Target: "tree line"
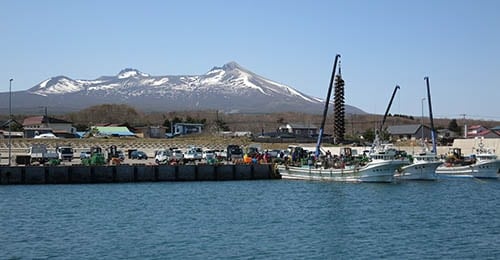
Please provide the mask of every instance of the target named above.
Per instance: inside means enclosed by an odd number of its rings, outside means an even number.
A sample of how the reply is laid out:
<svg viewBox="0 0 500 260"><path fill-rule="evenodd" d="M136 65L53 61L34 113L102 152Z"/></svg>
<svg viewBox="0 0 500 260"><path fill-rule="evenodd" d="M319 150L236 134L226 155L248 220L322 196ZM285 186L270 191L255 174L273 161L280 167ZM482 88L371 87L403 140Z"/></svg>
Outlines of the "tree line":
<svg viewBox="0 0 500 260"><path fill-rule="evenodd" d="M169 132L173 124L181 122L188 123L199 123L204 124L204 132L231 131L248 131L255 133L277 131L280 126L289 123L297 123L320 127L322 115L292 112L257 114L245 114L225 113L217 110L187 111L143 112L125 104L104 104L87 108L80 111L61 115L48 115L54 117L72 122L79 131L86 131L91 125L106 124L120 124L134 127L149 126L165 126ZM381 121L383 115L363 114L345 114L345 125L346 139L355 139L360 136L371 137ZM465 121L454 119L435 119L435 125L437 129L447 128L461 136L464 122L469 125L478 124L488 127L499 126L500 122L492 121L469 120ZM396 114L388 117L385 125L420 124L420 118ZM334 133L334 115L328 115L325 127L325 133ZM25 118L32 115L15 115L16 121L22 123ZM428 121L423 124L429 125ZM5 114L3 118L8 118Z"/></svg>

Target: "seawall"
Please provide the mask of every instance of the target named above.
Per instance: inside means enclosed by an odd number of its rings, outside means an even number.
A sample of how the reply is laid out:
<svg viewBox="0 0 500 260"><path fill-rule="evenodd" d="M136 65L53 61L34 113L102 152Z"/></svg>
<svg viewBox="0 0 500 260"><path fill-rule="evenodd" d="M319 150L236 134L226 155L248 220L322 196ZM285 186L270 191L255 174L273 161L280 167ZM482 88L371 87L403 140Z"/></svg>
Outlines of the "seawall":
<svg viewBox="0 0 500 260"><path fill-rule="evenodd" d="M232 165L228 164L222 165L143 165L138 164L134 165L100 166L85 166L81 165L61 166L0 166L0 185L47 184L78 184L101 183L148 182L181 181L217 181L246 180L279 179L280 175L277 173L272 164L238 164Z"/></svg>

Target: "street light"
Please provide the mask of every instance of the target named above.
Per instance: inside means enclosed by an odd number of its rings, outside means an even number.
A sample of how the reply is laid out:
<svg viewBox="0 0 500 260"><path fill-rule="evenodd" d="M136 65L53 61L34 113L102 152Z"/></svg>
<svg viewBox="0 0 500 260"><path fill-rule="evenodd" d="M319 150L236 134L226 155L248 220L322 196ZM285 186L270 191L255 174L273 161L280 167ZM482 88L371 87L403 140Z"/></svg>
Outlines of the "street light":
<svg viewBox="0 0 500 260"><path fill-rule="evenodd" d="M9 119L8 123L9 131L9 137L8 142L9 140L8 151L8 166L11 166L11 145L12 147L11 138L11 124L12 120L11 103L11 87L13 79L11 78L9 81Z"/></svg>
<svg viewBox="0 0 500 260"><path fill-rule="evenodd" d="M424 124L423 126L424 118L424 102L426 99L427 98L422 98L421 101L421 108L422 112L420 113L422 113L421 120L421 131L422 145L425 146L424 139Z"/></svg>

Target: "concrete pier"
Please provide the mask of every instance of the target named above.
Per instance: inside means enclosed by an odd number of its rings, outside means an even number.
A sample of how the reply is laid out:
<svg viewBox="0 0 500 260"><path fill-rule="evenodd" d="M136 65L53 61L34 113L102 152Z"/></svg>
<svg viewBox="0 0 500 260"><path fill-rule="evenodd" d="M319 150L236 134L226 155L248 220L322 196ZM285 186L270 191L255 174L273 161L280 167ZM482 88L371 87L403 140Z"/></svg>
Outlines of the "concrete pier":
<svg viewBox="0 0 500 260"><path fill-rule="evenodd" d="M91 167L81 165L77 165L75 166L71 166L71 173L69 177L69 183L79 184L80 183L92 183L91 172ZM4 173L2 171L0 174Z"/></svg>
<svg viewBox="0 0 500 260"><path fill-rule="evenodd" d="M46 167L41 167L29 166L24 168L24 180L26 184L45 184L47 179L45 173Z"/></svg>
<svg viewBox="0 0 500 260"><path fill-rule="evenodd" d="M215 172L216 176L215 176L217 180L235 180L235 165L219 165L221 166L216 166L216 170Z"/></svg>
<svg viewBox="0 0 500 260"><path fill-rule="evenodd" d="M166 165L159 165L161 166L157 166L158 173L158 177L157 181L176 181L177 179L177 169L179 168Z"/></svg>
<svg viewBox="0 0 500 260"><path fill-rule="evenodd" d="M240 180L277 179L281 177L276 172L271 164L238 164L236 165L129 165L107 166L85 166L81 165L65 166L0 166L0 185L19 184L72 184L97 183L151 182L178 181L217 181Z"/></svg>
<svg viewBox="0 0 500 260"><path fill-rule="evenodd" d="M158 167L147 165L137 165L134 167L136 171L134 176L136 182L149 182L156 181L157 179L155 172L157 168Z"/></svg>
<svg viewBox="0 0 500 260"><path fill-rule="evenodd" d="M129 165L117 165L119 166L115 166L115 176L114 181L117 182L134 182L134 167L130 167Z"/></svg>
<svg viewBox="0 0 500 260"><path fill-rule="evenodd" d="M46 183L51 184L60 184L69 183L69 179L70 171L69 166L63 166L59 167L49 167L45 170L47 170L47 175Z"/></svg>
<svg viewBox="0 0 500 260"><path fill-rule="evenodd" d="M177 167L177 171L176 180L181 181L196 181L197 179L197 166L195 165L183 165L182 167L176 166L173 167Z"/></svg>

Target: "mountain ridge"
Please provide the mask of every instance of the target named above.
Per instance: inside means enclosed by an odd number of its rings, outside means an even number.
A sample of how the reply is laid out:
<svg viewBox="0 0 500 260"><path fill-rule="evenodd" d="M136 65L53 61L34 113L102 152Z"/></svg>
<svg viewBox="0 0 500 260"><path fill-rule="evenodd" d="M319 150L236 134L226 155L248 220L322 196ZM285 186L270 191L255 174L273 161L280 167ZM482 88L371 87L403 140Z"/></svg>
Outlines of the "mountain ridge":
<svg viewBox="0 0 500 260"><path fill-rule="evenodd" d="M232 60L220 67L216 66L201 75L177 75L153 76L133 68L125 68L113 76L102 76L92 80L80 79L74 79L61 75L47 79L25 91L17 91L16 95L20 101L13 107L24 108L40 106L65 107L73 107L76 111L90 106L106 103L128 104L146 111L161 111L212 109L228 112L242 113L295 112L321 113L324 103L322 99L308 95L291 87L263 77L243 67ZM346 113L361 114L366 112L346 104ZM5 93L0 93L0 100L5 99Z"/></svg>

